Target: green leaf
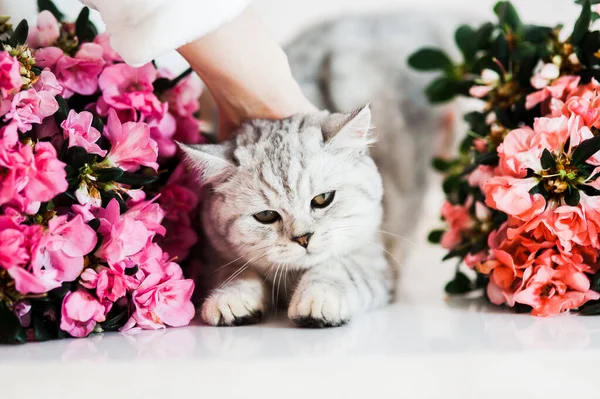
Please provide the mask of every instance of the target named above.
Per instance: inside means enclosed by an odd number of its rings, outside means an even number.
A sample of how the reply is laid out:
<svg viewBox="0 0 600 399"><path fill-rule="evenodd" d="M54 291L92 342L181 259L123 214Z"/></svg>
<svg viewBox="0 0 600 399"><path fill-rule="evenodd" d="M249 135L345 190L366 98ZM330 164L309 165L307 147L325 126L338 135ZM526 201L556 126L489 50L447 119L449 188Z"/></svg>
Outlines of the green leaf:
<svg viewBox="0 0 600 399"><path fill-rule="evenodd" d="M109 182L116 181L123 175L124 171L118 167L109 168L95 169L94 174L99 182Z"/></svg>
<svg viewBox="0 0 600 399"><path fill-rule="evenodd" d="M599 196L600 194L600 190L588 185L583 184L576 187L579 189L589 196Z"/></svg>
<svg viewBox="0 0 600 399"><path fill-rule="evenodd" d="M101 133L103 133L104 129L104 124L102 120L99 116L94 114L92 122L92 127L93 127Z"/></svg>
<svg viewBox="0 0 600 399"><path fill-rule="evenodd" d="M522 23L516 10L512 4L508 1L499 1L494 8L494 12L498 17L500 25L509 27L513 32L519 32L522 27Z"/></svg>
<svg viewBox="0 0 600 399"><path fill-rule="evenodd" d="M11 47L15 47L26 43L27 38L29 30L28 24L26 20L22 20L17 26L14 30L8 43Z"/></svg>
<svg viewBox="0 0 600 399"><path fill-rule="evenodd" d="M504 73L502 69L499 65L495 62L494 57L489 54L485 54L479 58L475 61L473 65L472 70L474 74L480 75L484 69L490 69L496 72L502 77Z"/></svg>
<svg viewBox="0 0 600 399"><path fill-rule="evenodd" d="M470 25L462 25L455 31L455 41L457 45L461 51L464 57L465 61L471 61L474 57L477 50L475 46L476 45L475 36L475 32Z"/></svg>
<svg viewBox="0 0 600 399"><path fill-rule="evenodd" d="M569 186L569 187L566 194L564 198L566 204L570 206L576 206L579 204L580 200L580 194L578 189L571 186Z"/></svg>
<svg viewBox="0 0 600 399"><path fill-rule="evenodd" d="M598 302L588 305L583 305L578 314L584 316L589 316L596 315L600 314L600 303L596 303Z"/></svg>
<svg viewBox="0 0 600 399"><path fill-rule="evenodd" d="M464 247L462 248L449 251L442 259L442 261L443 261L457 257L463 258L469 251L469 247Z"/></svg>
<svg viewBox="0 0 600 399"><path fill-rule="evenodd" d="M556 166L556 161L552 153L546 149L544 149L542 154L541 161L541 165L543 169L554 169Z"/></svg>
<svg viewBox="0 0 600 399"><path fill-rule="evenodd" d="M436 157L432 159L432 167L436 170L442 172L444 172L450 169L455 163L455 161L449 160L444 159L439 157Z"/></svg>
<svg viewBox="0 0 600 399"><path fill-rule="evenodd" d="M518 71L515 78L522 86L529 87L531 77L538 60L536 48L533 44L521 41L511 55L512 59L518 63Z"/></svg>
<svg viewBox="0 0 600 399"><path fill-rule="evenodd" d="M474 38L475 48L478 50L484 50L488 49L492 34L494 32L495 28L492 23L488 22L483 24L479 27L475 33Z"/></svg>
<svg viewBox="0 0 600 399"><path fill-rule="evenodd" d="M570 38L570 42L574 45L579 44L583 39L586 34L589 30L591 19L591 6L589 0L585 0L582 4L582 10L580 15L576 22L572 33Z"/></svg>
<svg viewBox="0 0 600 399"><path fill-rule="evenodd" d="M591 284L590 289L596 292L600 292L600 271L598 271L592 276L591 280Z"/></svg>
<svg viewBox="0 0 600 399"><path fill-rule="evenodd" d="M508 69L508 61L509 51L508 42L506 36L501 32L496 38L492 44L491 51L493 56L503 65L505 69ZM504 73L500 67L500 76L503 77Z"/></svg>
<svg viewBox="0 0 600 399"><path fill-rule="evenodd" d="M472 284L470 279L462 272L458 271L455 275L453 280L446 284L445 289L446 293L451 294L463 294L472 291Z"/></svg>
<svg viewBox="0 0 600 399"><path fill-rule="evenodd" d="M92 163L88 161L90 161L92 156L86 152L84 148L77 146L73 147L70 147L67 151L65 158L65 162L77 171L87 163Z"/></svg>
<svg viewBox="0 0 600 399"><path fill-rule="evenodd" d="M442 235L446 232L443 230L434 230L430 232L428 236L428 240L429 242L434 244L438 244L442 241L441 240Z"/></svg>
<svg viewBox="0 0 600 399"><path fill-rule="evenodd" d="M94 40L98 33L96 28L93 24L89 19L90 11L88 7L84 7L81 11L76 20L75 25L75 31L76 35L80 42L90 42Z"/></svg>
<svg viewBox="0 0 600 399"><path fill-rule="evenodd" d="M171 89L175 87L183 79L187 76L193 72L192 68L188 68L174 79L160 78L156 79L153 84L154 91L160 93Z"/></svg>
<svg viewBox="0 0 600 399"><path fill-rule="evenodd" d="M499 156L497 152L492 152L484 154L483 154L479 156L474 160L474 164L477 165L489 165L493 166L498 164L499 160Z"/></svg>
<svg viewBox="0 0 600 399"><path fill-rule="evenodd" d="M49 11L54 15L56 19L60 22L64 19L64 15L55 5L51 0L38 0L37 3L38 10L39 12L44 11Z"/></svg>
<svg viewBox="0 0 600 399"><path fill-rule="evenodd" d="M538 26L534 25L526 25L524 28L523 38L525 42L538 43L544 43L551 39L553 33L553 29L549 27Z"/></svg>
<svg viewBox="0 0 600 399"><path fill-rule="evenodd" d="M423 48L412 54L408 59L408 64L413 68L417 70L423 71L446 70L450 70L453 68L453 64L449 57L441 50L433 48Z"/></svg>
<svg viewBox="0 0 600 399"><path fill-rule="evenodd" d="M55 98L59 106L59 107L58 111L54 114L54 118L57 125L60 126L63 121L67 119L69 111L69 109L68 105L66 101L62 96L58 95Z"/></svg>
<svg viewBox="0 0 600 399"><path fill-rule="evenodd" d="M600 150L600 136L596 136L584 141L577 146L572 155L572 164L577 166L581 166L593 155Z"/></svg>
<svg viewBox="0 0 600 399"><path fill-rule="evenodd" d="M21 325L17 316L7 307L5 303L0 302L0 344L21 344L26 342L26 331Z"/></svg>
<svg viewBox="0 0 600 399"><path fill-rule="evenodd" d="M97 231L99 228L101 223L100 219L96 218L89 221L88 224L94 231Z"/></svg>
<svg viewBox="0 0 600 399"><path fill-rule="evenodd" d="M108 313L104 322L100 324L101 328L105 331L118 331L120 327L124 325L127 320L129 316L127 307L121 308L114 306L109 313Z"/></svg>
<svg viewBox="0 0 600 399"><path fill-rule="evenodd" d="M124 172L121 176L114 180L119 183L126 184L134 186L143 186L148 185L154 182L158 179L158 175L147 175L140 173Z"/></svg>
<svg viewBox="0 0 600 399"><path fill-rule="evenodd" d="M459 87L456 80L445 77L440 77L432 82L425 90L426 95L428 99L431 103L440 103L448 101L455 97L457 94Z"/></svg>

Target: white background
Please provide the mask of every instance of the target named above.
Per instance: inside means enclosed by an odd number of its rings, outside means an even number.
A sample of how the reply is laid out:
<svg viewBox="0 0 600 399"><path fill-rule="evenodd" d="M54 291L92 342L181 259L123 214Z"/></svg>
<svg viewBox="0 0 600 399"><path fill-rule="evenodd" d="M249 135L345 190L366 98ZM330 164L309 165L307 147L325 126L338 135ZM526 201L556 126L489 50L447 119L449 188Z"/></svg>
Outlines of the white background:
<svg viewBox="0 0 600 399"><path fill-rule="evenodd" d="M441 197L438 186L433 186L425 204L428 217L403 273L401 302L371 313L340 329L314 331L294 329L284 318L266 325L230 329L196 326L159 332L148 332L136 337L123 337L115 334L10 348L0 347L0 397L13 398L154 398L296 397L360 398L504 398L597 397L597 362L600 357L600 319L563 315L549 320L504 312L467 299L456 300L443 297L443 283L452 273L453 265L439 261L444 252L423 242L428 225L435 226ZM451 11L468 19L490 16L494 0L351 0L255 0L255 5L278 40L284 43L311 23L343 13L414 8L440 14ZM578 11L571 0L513 0L524 21L548 24L563 22L572 23ZM0 11L21 18L35 16L35 0L0 0ZM60 7L74 17L79 7L76 0L55 0Z"/></svg>

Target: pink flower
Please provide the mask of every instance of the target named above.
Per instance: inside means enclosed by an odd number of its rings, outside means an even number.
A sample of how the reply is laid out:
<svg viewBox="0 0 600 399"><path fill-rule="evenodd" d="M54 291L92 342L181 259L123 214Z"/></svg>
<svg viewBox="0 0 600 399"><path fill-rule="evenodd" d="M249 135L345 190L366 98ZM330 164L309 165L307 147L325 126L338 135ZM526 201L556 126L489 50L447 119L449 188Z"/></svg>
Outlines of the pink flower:
<svg viewBox="0 0 600 399"><path fill-rule="evenodd" d="M103 50L100 45L93 43L83 43L74 57L63 55L56 63L56 74L60 81L64 87L64 97L69 97L74 93L85 95L93 95L98 89L98 76L104 67Z"/></svg>
<svg viewBox="0 0 600 399"><path fill-rule="evenodd" d="M43 91L38 93L33 89L18 92L14 97L11 104L11 108L5 116L5 120L11 119L16 122L19 130L25 132L31 130L33 124L40 124L43 119L54 114L58 109L58 104L54 97L50 92Z"/></svg>
<svg viewBox="0 0 600 399"><path fill-rule="evenodd" d="M562 76L555 80L549 85L540 90L528 95L526 99L526 108L530 109L550 98L563 99L568 92L574 90L579 84L580 77L574 76ZM546 114L546 112L542 112L542 114Z"/></svg>
<svg viewBox="0 0 600 399"><path fill-rule="evenodd" d="M56 42L60 35L60 28L57 20L50 11L45 10L39 13L36 27L30 27L27 39L27 43L31 48L48 47Z"/></svg>
<svg viewBox="0 0 600 399"><path fill-rule="evenodd" d="M196 113L200 107L199 99L202 92L202 84L197 76L192 74L183 79L172 89L165 92L161 98L169 103L169 111L174 115L180 117L187 117Z"/></svg>
<svg viewBox="0 0 600 399"><path fill-rule="evenodd" d="M100 220L100 226L98 232L105 236L102 244L95 254L98 257L105 260L110 264L114 264L122 260L139 252L145 245L148 238L152 236L142 221L136 219L131 215L125 214L121 216L118 202L113 198L105 209L99 209L97 215Z"/></svg>
<svg viewBox="0 0 600 399"><path fill-rule="evenodd" d="M198 237L194 228L190 227L190 225L183 222L174 222L167 220L164 224L167 234L158 241L161 247L170 256L180 261L182 261L187 258L192 247L198 243Z"/></svg>
<svg viewBox="0 0 600 399"><path fill-rule="evenodd" d="M462 242L462 233L464 232L473 226L474 222L469 212L469 208L472 204L472 198L470 198L465 205L453 205L447 201L443 204L441 211L443 219L448 223L449 229L442 235L441 246L447 249L452 249Z"/></svg>
<svg viewBox="0 0 600 399"><path fill-rule="evenodd" d="M490 278L487 288L487 293L488 297L493 304L500 305L506 303L510 306L514 306L515 302L515 295L521 291L524 285L528 280L532 271L532 267L527 264L517 268L513 259L508 252L497 250L493 250L493 255L496 260L487 261L485 267L491 269Z"/></svg>
<svg viewBox="0 0 600 399"><path fill-rule="evenodd" d="M35 51L35 55L36 65L42 68L48 68L56 73L56 67L58 60L64 56L63 52L60 48L51 46L38 49Z"/></svg>
<svg viewBox="0 0 600 399"><path fill-rule="evenodd" d="M129 122L121 124L115 111L111 109L108 114L108 121L105 127L104 135L110 140L112 146L107 158L112 165L117 166L128 171L135 171L142 165L149 167L155 170L158 169L157 159L158 153L158 147L155 141L150 138L150 129L148 125L144 123Z"/></svg>
<svg viewBox="0 0 600 399"><path fill-rule="evenodd" d="M182 326L189 324L195 313L194 307L190 299L194 289L194 283L190 280L170 280L159 284L160 277L153 274L146 277L138 289L133 292L132 297L135 309L130 319L122 329L123 332L131 329L136 326L143 329L158 329L163 328L167 325L175 327Z"/></svg>
<svg viewBox="0 0 600 399"><path fill-rule="evenodd" d="M587 221L581 206L574 207L565 205L556 207L554 211L555 216L553 226L553 230L560 242L562 247L565 251L570 252L572 248L573 243L585 246L590 246L594 248L600 249L598 238L599 231L594 223Z"/></svg>
<svg viewBox="0 0 600 399"><path fill-rule="evenodd" d="M27 246L27 242L28 238L26 232L27 227L20 225L13 218L6 216L0 216L0 267L6 270L9 270L14 267L23 267L29 260L29 252Z"/></svg>
<svg viewBox="0 0 600 399"><path fill-rule="evenodd" d="M54 97L63 93L63 89L62 85L58 81L55 75L51 72L49 68L45 68L40 74L38 80L34 83L33 87L39 92L44 92L48 93L47 95Z"/></svg>
<svg viewBox="0 0 600 399"><path fill-rule="evenodd" d="M497 86L500 80L500 76L494 71L490 69L484 69L482 72L481 79L476 82L482 85L476 85L471 87L469 91L470 95L477 98L483 98L492 90Z"/></svg>
<svg viewBox="0 0 600 399"><path fill-rule="evenodd" d="M546 202L543 196L539 194L531 195L528 191L538 183L534 178L520 179L507 176L498 176L492 178L485 184L484 189L487 205L494 209L500 210L519 219L526 221L530 220L535 216L543 212L546 206Z"/></svg>
<svg viewBox="0 0 600 399"><path fill-rule="evenodd" d="M165 228L161 225L162 221L165 216L165 212L160 205L154 202L156 198L152 199L152 200L140 202L130 208L126 213L127 216L143 223L147 230L151 233L151 237L154 237L154 234L165 235Z"/></svg>
<svg viewBox="0 0 600 399"><path fill-rule="evenodd" d="M180 117L176 118L176 128L175 135L172 137L177 141L188 144L197 144L204 143L205 139L201 132L203 128L208 130L207 126L203 127L203 122L199 120L192 116L188 116L186 117Z"/></svg>
<svg viewBox="0 0 600 399"><path fill-rule="evenodd" d="M177 126L175 118L170 113L165 113L160 120L154 119L149 120L148 123L150 127L150 134L152 139L157 143L159 154L162 157L168 157L172 156L176 153L177 147L173 139Z"/></svg>
<svg viewBox="0 0 600 399"><path fill-rule="evenodd" d="M30 326L31 322L31 314L32 306L29 300L21 300L14 305L14 311L15 315L19 318L19 321L22 326L26 328Z"/></svg>
<svg viewBox="0 0 600 399"><path fill-rule="evenodd" d="M552 81L560 76L560 71L559 67L552 63L548 63L541 66L538 71L534 75L531 79L531 85L536 89L542 89L549 85Z"/></svg>
<svg viewBox="0 0 600 399"><path fill-rule="evenodd" d="M11 56L6 52L0 52L0 93L2 98L6 98L10 94L14 93L20 89L22 84L22 79L20 73L20 64L16 57Z"/></svg>
<svg viewBox="0 0 600 399"><path fill-rule="evenodd" d="M161 194L159 201L165 212L165 216L168 220L189 222L189 213L196 209L199 199L195 191L180 184L168 184L161 190Z"/></svg>
<svg viewBox="0 0 600 399"><path fill-rule="evenodd" d="M169 258L170 255L164 252L160 246L149 239L144 249L128 259L134 264L137 265L142 273L140 278L144 278L144 276L151 275L160 276L160 282L162 282L173 279L179 280L183 278L183 274L181 268L177 263L173 262Z"/></svg>
<svg viewBox="0 0 600 399"><path fill-rule="evenodd" d="M562 111L563 115L570 116L574 114L581 117L585 126L590 127L600 127L600 97L598 94L598 90L600 90L600 86L597 81L592 81L591 83L585 86L581 87L570 96L564 104Z"/></svg>
<svg viewBox="0 0 600 399"><path fill-rule="evenodd" d="M525 289L515 295L514 299L518 302L529 305L533 308L532 314L539 316L547 316L556 314L579 307L589 300L595 300L600 298L600 294L589 290L589 281L582 273L578 272L574 269L555 270L548 266L542 265L537 268L526 285ZM581 282L585 280L587 284Z"/></svg>
<svg viewBox="0 0 600 399"><path fill-rule="evenodd" d="M65 142L63 131L58 126L54 118L46 118L41 124L35 126L34 135L39 139L49 139L42 141L47 141L51 143L55 148L61 148Z"/></svg>
<svg viewBox="0 0 600 399"><path fill-rule="evenodd" d="M119 54L110 46L110 36L106 33L102 33L97 35L94 39L94 43L95 43L101 46L103 50L103 59L108 63L118 63L123 61Z"/></svg>
<svg viewBox="0 0 600 399"><path fill-rule="evenodd" d="M7 151L16 145L19 137L16 123L12 122L13 123L0 127L0 147L5 151Z"/></svg>
<svg viewBox="0 0 600 399"><path fill-rule="evenodd" d="M167 109L167 104L162 105L153 92L153 83L156 79L157 73L153 65L149 63L139 68L135 68L123 63L119 63L106 67L99 76L98 82L102 95L98 102L98 113L106 116L111 108L119 112L123 117L125 121L137 121L136 111L140 113L144 121L151 119L161 120Z"/></svg>
<svg viewBox="0 0 600 399"><path fill-rule="evenodd" d="M97 323L105 321L104 307L90 294L86 291L81 289L74 292L69 292L63 300L61 318L60 328L74 337L85 337L93 331Z"/></svg>
<svg viewBox="0 0 600 399"><path fill-rule="evenodd" d="M15 281L15 288L23 294L32 293L42 293L59 286L63 282L74 281L82 271L84 266L83 256L91 252L97 241L96 234L93 229L83 222L81 216L77 216L70 221L67 221L67 216L59 216L50 220L48 224L48 231L43 236L35 235L39 240L33 244L32 256L30 270L22 269L12 269L8 271Z"/></svg>
<svg viewBox="0 0 600 399"><path fill-rule="evenodd" d="M538 171L542 169L540 160L543 150L542 146L535 141L538 135L535 131L530 128L526 127L525 128L515 129L508 133L503 142L497 149L500 159L500 164L502 171L516 177L524 177L527 173L527 169Z"/></svg>
<svg viewBox="0 0 600 399"><path fill-rule="evenodd" d="M25 188L29 180L28 172L32 163L34 162L34 155L31 147L23 144L16 142L10 148L0 147L0 206L16 199L17 194ZM9 141L14 140L9 137ZM6 134L12 136L12 133Z"/></svg>
<svg viewBox="0 0 600 399"><path fill-rule="evenodd" d="M479 187L483 191L485 183L491 179L494 175L493 171L493 167L485 165L480 165L468 175L468 182L470 186L475 187Z"/></svg>
<svg viewBox="0 0 600 399"><path fill-rule="evenodd" d="M134 278L125 274L123 268L117 267L113 268L101 267L97 273L97 278L95 286L97 295L101 301L106 299L112 302L116 302L120 298L124 297L127 291L128 287L137 288L138 284Z"/></svg>
<svg viewBox="0 0 600 399"><path fill-rule="evenodd" d="M49 201L57 195L67 190L68 186L66 178L65 164L57 159L57 154L55 149L50 143L44 142L38 142L35 146L35 163L30 165L29 180L23 191L24 195L31 201Z"/></svg>
<svg viewBox="0 0 600 399"><path fill-rule="evenodd" d="M106 155L107 151L100 148L96 143L101 136L100 132L92 126L93 116L90 112L84 111L78 114L75 110L70 110L67 119L61 123L61 128L63 129L65 136L69 141L68 147L78 146L84 148L88 153L100 155L102 157Z"/></svg>

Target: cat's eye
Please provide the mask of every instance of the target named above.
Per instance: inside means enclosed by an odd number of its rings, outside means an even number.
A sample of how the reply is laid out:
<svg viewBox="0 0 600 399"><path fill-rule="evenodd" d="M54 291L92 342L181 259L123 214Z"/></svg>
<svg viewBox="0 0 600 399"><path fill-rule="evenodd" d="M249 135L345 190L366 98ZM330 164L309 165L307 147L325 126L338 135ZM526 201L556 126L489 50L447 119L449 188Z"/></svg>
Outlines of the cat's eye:
<svg viewBox="0 0 600 399"><path fill-rule="evenodd" d="M253 215L254 218L259 222L263 224L271 224L281 219L281 216L275 211L270 210L266 210L266 211L259 212Z"/></svg>
<svg viewBox="0 0 600 399"><path fill-rule="evenodd" d="M311 206L314 208L324 208L328 206L332 203L333 200L335 195L335 191L330 191L332 192L323 193L314 197L311 202Z"/></svg>

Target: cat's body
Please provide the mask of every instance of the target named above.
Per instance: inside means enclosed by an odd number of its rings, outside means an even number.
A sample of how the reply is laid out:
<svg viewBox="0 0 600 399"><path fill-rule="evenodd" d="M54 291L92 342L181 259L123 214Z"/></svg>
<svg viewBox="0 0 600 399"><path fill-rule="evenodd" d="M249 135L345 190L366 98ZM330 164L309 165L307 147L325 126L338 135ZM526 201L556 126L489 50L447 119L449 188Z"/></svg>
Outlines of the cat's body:
<svg viewBox="0 0 600 399"><path fill-rule="evenodd" d="M203 272L198 283L209 285L209 294L202 308L203 321L215 325L235 325L255 322L279 304L288 304L288 316L299 325L333 326L342 324L358 312L386 304L392 299L405 236L409 234L418 221L430 156L439 144L442 111L428 106L422 92L427 79L408 70L405 59L416 48L425 44L440 45L432 26L411 19L408 26L391 17L352 18L324 25L306 34L288 47L287 52L293 72L305 93L314 104L331 112L295 116L282 121L252 121L241 128L235 140L219 145L186 148L187 158L202 172L206 192L202 216L207 245L202 256ZM349 114L341 114L369 102L371 105ZM371 133L371 118L377 128Z"/></svg>

